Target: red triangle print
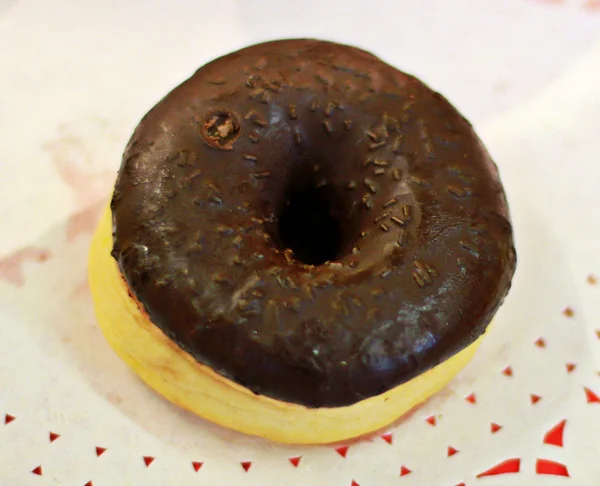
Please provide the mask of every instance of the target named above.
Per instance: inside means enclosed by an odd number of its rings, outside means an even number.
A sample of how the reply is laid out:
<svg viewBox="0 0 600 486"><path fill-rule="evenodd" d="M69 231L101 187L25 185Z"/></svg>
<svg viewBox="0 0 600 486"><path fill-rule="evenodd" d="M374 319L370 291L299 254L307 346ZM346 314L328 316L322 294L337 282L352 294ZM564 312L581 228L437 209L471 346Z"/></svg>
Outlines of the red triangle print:
<svg viewBox="0 0 600 486"><path fill-rule="evenodd" d="M144 456L143 459L146 466L147 467L148 467L154 462L155 458L150 456Z"/></svg>
<svg viewBox="0 0 600 486"><path fill-rule="evenodd" d="M476 401L476 397L474 393L472 393L466 397L465 396L465 400L472 404L476 404L477 400Z"/></svg>
<svg viewBox="0 0 600 486"><path fill-rule="evenodd" d="M449 446L447 450L447 455L448 457L452 457L453 456L459 452L460 451L451 446Z"/></svg>
<svg viewBox="0 0 600 486"><path fill-rule="evenodd" d="M88 481L84 486L93 486L93 485L92 481Z"/></svg>
<svg viewBox="0 0 600 486"><path fill-rule="evenodd" d="M508 459L477 475L476 477L479 478L489 476L501 475L506 474L516 473L520 472L520 466L521 460L517 458L511 458L513 459Z"/></svg>
<svg viewBox="0 0 600 486"><path fill-rule="evenodd" d="M425 421L432 426L436 426L436 417L434 416L430 416L426 418Z"/></svg>
<svg viewBox="0 0 600 486"><path fill-rule="evenodd" d="M100 447L97 446L95 450L96 450L96 454L99 458L106 450L106 448Z"/></svg>
<svg viewBox="0 0 600 486"><path fill-rule="evenodd" d="M572 373L575 369L576 368L576 364L572 363L568 363L565 365L568 373Z"/></svg>
<svg viewBox="0 0 600 486"><path fill-rule="evenodd" d="M203 462L192 461L192 465L195 472L197 472L202 468L203 464Z"/></svg>
<svg viewBox="0 0 600 486"><path fill-rule="evenodd" d="M466 483L463 482L456 485L457 486L466 486Z"/></svg>
<svg viewBox="0 0 600 486"><path fill-rule="evenodd" d="M360 486L359 483L355 482L357 481L352 480L351 486Z"/></svg>
<svg viewBox="0 0 600 486"><path fill-rule="evenodd" d="M584 388L586 395L587 403L600 403L600 397L593 392L593 391L586 387L584 387Z"/></svg>
<svg viewBox="0 0 600 486"><path fill-rule="evenodd" d="M42 473L42 467L40 466L38 466L31 471L31 472L36 475L40 476L44 475Z"/></svg>
<svg viewBox="0 0 600 486"><path fill-rule="evenodd" d="M543 339L545 338L540 337L535 341L535 345L540 348L545 348L546 346L546 341Z"/></svg>
<svg viewBox="0 0 600 486"><path fill-rule="evenodd" d="M563 439L564 431L566 423L566 420L563 420L555 426L545 434L543 441L544 444L553 445L559 447L563 447Z"/></svg>
<svg viewBox="0 0 600 486"><path fill-rule="evenodd" d="M542 397L538 395L534 394L531 394L530 397L531 404L533 405L537 403L541 400Z"/></svg>
<svg viewBox="0 0 600 486"><path fill-rule="evenodd" d="M51 443L53 442L60 437L60 435L52 432L50 432L49 435L49 439Z"/></svg>
<svg viewBox="0 0 600 486"><path fill-rule="evenodd" d="M400 470L400 476L402 477L407 475L411 473L412 471L403 465Z"/></svg>
<svg viewBox="0 0 600 486"><path fill-rule="evenodd" d="M491 433L494 434L498 432L498 431L502 429L502 426L498 424L494 423L491 423Z"/></svg>
<svg viewBox="0 0 600 486"><path fill-rule="evenodd" d="M297 468L300 462L301 458L301 456L295 456L297 457L293 457L289 458L290 463L295 467Z"/></svg>
<svg viewBox="0 0 600 486"><path fill-rule="evenodd" d="M250 461L245 461L240 463L245 472L248 472L252 465L252 462Z"/></svg>
<svg viewBox="0 0 600 486"><path fill-rule="evenodd" d="M391 432L386 433L382 434L381 438L386 442L391 445L393 442L393 436Z"/></svg>
<svg viewBox="0 0 600 486"><path fill-rule="evenodd" d="M344 458L346 457L349 446L340 446L335 449L338 454L342 457Z"/></svg>
<svg viewBox="0 0 600 486"><path fill-rule="evenodd" d="M557 476L570 477L567 467L565 465L552 461L545 459L538 459L536 462L536 473L539 475L553 475Z"/></svg>
<svg viewBox="0 0 600 486"><path fill-rule="evenodd" d="M15 420L17 418L11 415L7 414L5 416L5 424L8 424Z"/></svg>
<svg viewBox="0 0 600 486"><path fill-rule="evenodd" d="M507 366L502 372L504 375L508 377L512 377L513 375L513 371L511 367L509 366Z"/></svg>

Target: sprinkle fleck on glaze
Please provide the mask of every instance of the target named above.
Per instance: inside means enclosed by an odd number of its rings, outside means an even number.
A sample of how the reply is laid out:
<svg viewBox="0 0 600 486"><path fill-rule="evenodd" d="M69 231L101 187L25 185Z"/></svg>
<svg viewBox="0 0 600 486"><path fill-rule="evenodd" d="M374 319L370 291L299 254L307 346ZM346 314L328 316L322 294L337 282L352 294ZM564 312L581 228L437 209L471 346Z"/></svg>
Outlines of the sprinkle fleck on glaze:
<svg viewBox="0 0 600 486"><path fill-rule="evenodd" d="M427 186L427 182L423 179L417 176L413 175L410 177L411 182L416 185L421 187L425 187Z"/></svg>
<svg viewBox="0 0 600 486"><path fill-rule="evenodd" d="M385 141L381 141L379 142L373 142L369 144L369 150L373 151L386 145Z"/></svg>
<svg viewBox="0 0 600 486"><path fill-rule="evenodd" d="M400 230L397 241L397 244L401 247L403 247L407 245L408 241L408 232L405 230Z"/></svg>
<svg viewBox="0 0 600 486"><path fill-rule="evenodd" d="M301 307L301 301L300 299L296 297L292 297L290 301L290 308L297 313L298 312L300 311Z"/></svg>
<svg viewBox="0 0 600 486"><path fill-rule="evenodd" d="M295 120L297 119L297 115L296 106L295 104L290 104L288 110L288 115L290 119Z"/></svg>
<svg viewBox="0 0 600 486"><path fill-rule="evenodd" d="M242 236L240 235L238 235L234 237L232 241L233 246L240 248L243 241Z"/></svg>
<svg viewBox="0 0 600 486"><path fill-rule="evenodd" d="M401 137L400 135L395 137L391 147L391 151L394 153L399 153L403 142L402 135Z"/></svg>
<svg viewBox="0 0 600 486"><path fill-rule="evenodd" d="M334 111L336 106L336 104L332 102L329 102L326 106L325 110L324 111L325 116L330 117Z"/></svg>
<svg viewBox="0 0 600 486"><path fill-rule="evenodd" d="M364 185L366 186L370 193L375 194L377 193L377 188L375 184L370 179L366 178L364 180Z"/></svg>
<svg viewBox="0 0 600 486"><path fill-rule="evenodd" d="M270 175L271 175L269 171L264 171L262 172L254 173L253 176L256 179L264 179L270 177Z"/></svg>
<svg viewBox="0 0 600 486"><path fill-rule="evenodd" d="M391 198L383 204L383 207L386 208L392 207L398 203L398 200L395 198Z"/></svg>
<svg viewBox="0 0 600 486"><path fill-rule="evenodd" d="M276 80L271 80L270 82L266 82L264 85L265 89L275 93L279 93L281 92L283 88L280 81Z"/></svg>
<svg viewBox="0 0 600 486"><path fill-rule="evenodd" d="M297 127L295 127L294 130L294 141L296 145L300 145L302 141L302 137L300 129Z"/></svg>
<svg viewBox="0 0 600 486"><path fill-rule="evenodd" d="M392 216L390 219L395 223L400 226L404 226L406 223L406 221L396 216Z"/></svg>
<svg viewBox="0 0 600 486"><path fill-rule="evenodd" d="M391 213L388 211L385 212L375 218L373 222L378 223L383 220L389 217Z"/></svg>
<svg viewBox="0 0 600 486"><path fill-rule="evenodd" d="M399 207L403 220L407 221L411 220L412 216L412 206L407 204L404 204Z"/></svg>
<svg viewBox="0 0 600 486"><path fill-rule="evenodd" d="M372 141L373 142L378 143L381 141L381 137L374 132L370 130L367 130L366 134Z"/></svg>
<svg viewBox="0 0 600 486"><path fill-rule="evenodd" d="M433 267L424 264L417 260L416 259L413 263L414 266L413 277L415 281L420 287L424 287L432 284L434 279L438 274Z"/></svg>
<svg viewBox="0 0 600 486"><path fill-rule="evenodd" d="M268 123L258 112L254 110L250 110L244 117L245 120L249 120L256 125L262 127L263 127L269 124Z"/></svg>
<svg viewBox="0 0 600 486"><path fill-rule="evenodd" d="M379 273L380 278L384 279L388 277L392 272L393 271L389 268L385 268Z"/></svg>
<svg viewBox="0 0 600 486"><path fill-rule="evenodd" d="M249 111L244 115L244 120L248 120L250 119L257 114L256 110L253 109Z"/></svg>

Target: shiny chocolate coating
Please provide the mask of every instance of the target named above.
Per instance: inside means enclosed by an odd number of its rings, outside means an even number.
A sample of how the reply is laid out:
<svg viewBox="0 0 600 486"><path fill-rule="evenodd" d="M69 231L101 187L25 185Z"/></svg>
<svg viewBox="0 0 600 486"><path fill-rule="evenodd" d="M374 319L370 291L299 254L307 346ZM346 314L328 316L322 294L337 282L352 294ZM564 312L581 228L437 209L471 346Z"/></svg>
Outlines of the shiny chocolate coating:
<svg viewBox="0 0 600 486"><path fill-rule="evenodd" d="M462 350L482 334L508 292L517 261L506 199L494 162L467 121L440 95L415 78L356 48L318 40L284 40L252 46L210 62L159 102L140 122L125 151L113 197L114 256L129 287L155 325L195 359L257 394L310 407L349 406L402 384ZM333 259L314 265L287 247L280 220L293 196L303 192L323 200L330 219L340 225ZM300 230L310 244L319 246L320 233ZM307 224L296 207L298 222L288 221L290 227Z"/></svg>

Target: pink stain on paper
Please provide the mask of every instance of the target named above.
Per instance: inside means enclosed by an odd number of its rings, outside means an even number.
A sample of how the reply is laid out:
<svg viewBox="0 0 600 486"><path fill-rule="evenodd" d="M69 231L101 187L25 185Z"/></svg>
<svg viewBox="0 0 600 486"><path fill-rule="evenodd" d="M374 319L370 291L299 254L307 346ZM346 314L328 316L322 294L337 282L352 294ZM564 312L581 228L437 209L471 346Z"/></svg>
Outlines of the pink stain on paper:
<svg viewBox="0 0 600 486"><path fill-rule="evenodd" d="M102 207L97 205L93 205L80 212L74 214L69 217L67 221L66 233L68 241L73 241L82 235L92 234L95 228L101 212Z"/></svg>
<svg viewBox="0 0 600 486"><path fill-rule="evenodd" d="M97 203L104 198L108 197L110 187L114 179L114 174L110 171L94 172L84 170L85 165L89 165L92 158L92 152L83 139L73 134L67 129L63 127L61 136L54 140L45 144L44 149L50 154L53 167L71 192L78 210L67 219L66 230L67 239L72 242L79 236L93 233L101 208Z"/></svg>
<svg viewBox="0 0 600 486"><path fill-rule="evenodd" d="M74 135L66 128L62 127L60 137L44 145L44 149L49 153L52 165L73 196L75 204L78 210L67 218L65 230L68 242L74 241L79 236L93 233L103 205L98 203L108 196L114 175L111 171L94 172L83 170L84 165L89 165L92 158L92 151L81 138ZM26 282L24 267L28 263L43 263L49 260L52 256L51 252L47 249L35 246L27 246L12 254L0 259L0 281L4 281L16 287L22 287ZM78 288L76 293L84 293Z"/></svg>
<svg viewBox="0 0 600 486"><path fill-rule="evenodd" d="M587 0L585 4L584 5L584 9L590 12L600 12L600 0Z"/></svg>
<svg viewBox="0 0 600 486"><path fill-rule="evenodd" d="M600 12L600 0L582 0L578 7L585 11L595 13ZM533 0L540 4L548 5L553 6L562 6L567 4L566 0Z"/></svg>
<svg viewBox="0 0 600 486"><path fill-rule="evenodd" d="M49 250L33 247L26 247L0 260L0 281L4 281L14 286L19 287L23 286L25 282L24 265L29 262L38 263L43 263L49 260L52 256Z"/></svg>
<svg viewBox="0 0 600 486"><path fill-rule="evenodd" d="M74 300L79 300L87 297L90 295L90 291L88 281L86 277L74 287L71 293L70 298Z"/></svg>

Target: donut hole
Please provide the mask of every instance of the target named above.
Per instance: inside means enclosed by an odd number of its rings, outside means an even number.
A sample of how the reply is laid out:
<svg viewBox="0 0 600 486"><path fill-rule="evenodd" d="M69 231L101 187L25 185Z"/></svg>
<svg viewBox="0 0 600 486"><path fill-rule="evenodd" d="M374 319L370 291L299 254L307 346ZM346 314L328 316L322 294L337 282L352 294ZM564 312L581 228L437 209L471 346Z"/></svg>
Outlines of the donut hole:
<svg viewBox="0 0 600 486"><path fill-rule="evenodd" d="M325 188L317 188L310 184L300 188L292 189L287 196L286 202L279 216L278 236L281 246L292 251L295 258L303 263L311 265L320 265L328 261L335 260L340 253L342 246L342 230L340 222L335 216L334 195Z"/></svg>

